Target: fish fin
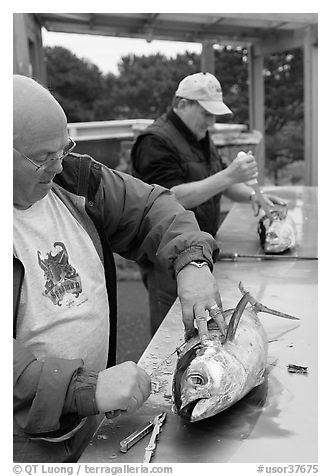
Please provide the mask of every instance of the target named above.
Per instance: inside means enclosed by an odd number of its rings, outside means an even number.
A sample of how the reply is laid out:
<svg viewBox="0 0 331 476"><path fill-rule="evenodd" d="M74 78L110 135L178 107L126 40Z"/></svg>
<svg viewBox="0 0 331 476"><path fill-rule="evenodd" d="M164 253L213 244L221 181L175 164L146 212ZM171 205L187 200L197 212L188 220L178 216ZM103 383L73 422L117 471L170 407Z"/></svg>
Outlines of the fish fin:
<svg viewBox="0 0 331 476"><path fill-rule="evenodd" d="M243 295L248 295L248 299L250 303L253 307L256 313L260 312L264 312L269 314L288 319L293 320L300 320L300 318L284 313L280 311L269 308L266 306L258 302L250 293L245 290L242 284L242 282L239 283L239 288Z"/></svg>
<svg viewBox="0 0 331 476"><path fill-rule="evenodd" d="M262 369L257 376L257 380L255 386L255 387L261 385L264 381L266 377L266 369Z"/></svg>
<svg viewBox="0 0 331 476"><path fill-rule="evenodd" d="M242 297L234 310L229 323L226 336L225 342L233 340L240 321L240 319L246 306L249 301L249 293L245 293Z"/></svg>

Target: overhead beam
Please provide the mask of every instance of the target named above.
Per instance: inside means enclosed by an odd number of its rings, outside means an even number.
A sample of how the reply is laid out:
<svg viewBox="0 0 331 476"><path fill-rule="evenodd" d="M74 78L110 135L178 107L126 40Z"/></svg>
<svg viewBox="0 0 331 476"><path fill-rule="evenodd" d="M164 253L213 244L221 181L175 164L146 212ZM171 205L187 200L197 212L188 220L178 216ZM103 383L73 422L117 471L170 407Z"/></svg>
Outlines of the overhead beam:
<svg viewBox="0 0 331 476"><path fill-rule="evenodd" d="M215 43L226 42L235 42L244 45L259 41L260 37L256 31L248 31L247 28L242 28L234 26L224 26L221 31L214 31L211 29L198 28L194 31L188 26L177 25L173 23L166 23L149 25L145 23L139 26L135 25L109 24L98 24L95 19L92 23L90 21L82 23L74 22L46 21L42 21L43 26L49 31L67 33L96 35L120 37L131 38L145 38L147 29L152 27L153 39L158 40L176 41L198 43L208 40Z"/></svg>
<svg viewBox="0 0 331 476"><path fill-rule="evenodd" d="M141 38L145 38L147 29L153 28L153 39L159 39L194 42L200 42L207 40L216 42L225 41L237 41L244 45L260 41L273 43L282 40L286 42L289 37L286 20L292 20L291 16L284 16L284 21L280 18L268 15L266 20L260 20L253 15L251 20L247 20L246 14L202 14L188 14L184 16L180 14L171 19L170 14L155 13L151 14L93 14L93 22L89 21L91 14L52 14L37 13L36 16L43 25L50 31L69 32L84 34L99 34L107 36L113 36ZM299 29L303 23L291 22L292 29L297 30L293 25L298 25Z"/></svg>
<svg viewBox="0 0 331 476"><path fill-rule="evenodd" d="M269 22L301 23L306 24L318 23L318 13L204 13L203 15L214 17L220 16L225 19L242 19L252 21L257 20ZM191 15L187 14L188 19Z"/></svg>

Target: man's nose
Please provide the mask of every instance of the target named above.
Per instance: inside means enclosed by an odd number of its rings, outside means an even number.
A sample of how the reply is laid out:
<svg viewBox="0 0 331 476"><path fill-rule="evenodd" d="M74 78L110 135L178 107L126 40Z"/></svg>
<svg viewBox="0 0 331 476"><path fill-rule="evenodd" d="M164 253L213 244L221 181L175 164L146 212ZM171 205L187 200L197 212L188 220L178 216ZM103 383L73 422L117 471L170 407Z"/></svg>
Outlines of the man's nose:
<svg viewBox="0 0 331 476"><path fill-rule="evenodd" d="M62 158L55 158L51 160L47 169L50 172L54 172L52 173L58 174L62 172L63 168L62 164L63 160Z"/></svg>
<svg viewBox="0 0 331 476"><path fill-rule="evenodd" d="M208 126L210 127L214 125L216 121L216 116L214 115L210 115L208 118Z"/></svg>

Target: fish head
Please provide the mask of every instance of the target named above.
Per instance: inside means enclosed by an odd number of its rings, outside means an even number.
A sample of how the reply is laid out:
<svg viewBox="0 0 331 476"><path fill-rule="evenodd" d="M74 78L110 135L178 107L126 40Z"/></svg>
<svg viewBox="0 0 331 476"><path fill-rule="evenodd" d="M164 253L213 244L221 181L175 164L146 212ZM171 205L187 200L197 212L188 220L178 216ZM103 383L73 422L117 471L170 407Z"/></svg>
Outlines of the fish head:
<svg viewBox="0 0 331 476"><path fill-rule="evenodd" d="M266 253L280 253L288 249L292 246L294 242L293 229L288 222L283 220L275 219L266 231L265 238L264 249Z"/></svg>
<svg viewBox="0 0 331 476"><path fill-rule="evenodd" d="M174 382L174 401L177 412L180 416L193 422L208 418L224 410L230 406L240 398L242 390L245 384L246 375L242 366L238 361L225 350L219 340L211 341L206 345L196 347L195 352L191 350L191 356L187 361L187 354L184 358L184 367L180 361L175 373Z"/></svg>
<svg viewBox="0 0 331 476"><path fill-rule="evenodd" d="M258 227L258 233L260 237L261 244L266 254L276 254L281 253L291 248L295 245L296 237L295 228L295 224L291 217L287 212L287 207L283 207L283 209L278 209L272 210L272 221L265 215L261 217Z"/></svg>

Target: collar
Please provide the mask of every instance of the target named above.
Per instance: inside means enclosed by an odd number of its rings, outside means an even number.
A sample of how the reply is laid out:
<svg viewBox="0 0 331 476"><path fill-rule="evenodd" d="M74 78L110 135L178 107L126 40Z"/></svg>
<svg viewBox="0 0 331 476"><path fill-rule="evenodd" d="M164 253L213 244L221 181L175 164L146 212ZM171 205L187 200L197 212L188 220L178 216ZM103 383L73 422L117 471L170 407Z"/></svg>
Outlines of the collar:
<svg viewBox="0 0 331 476"><path fill-rule="evenodd" d="M198 140L196 136L186 125L181 119L175 112L172 108L167 114L167 119L170 120L173 124L181 133L186 139L189 143L195 142L195 143L203 145L206 141L209 143L209 135L208 130L205 137L199 141Z"/></svg>

